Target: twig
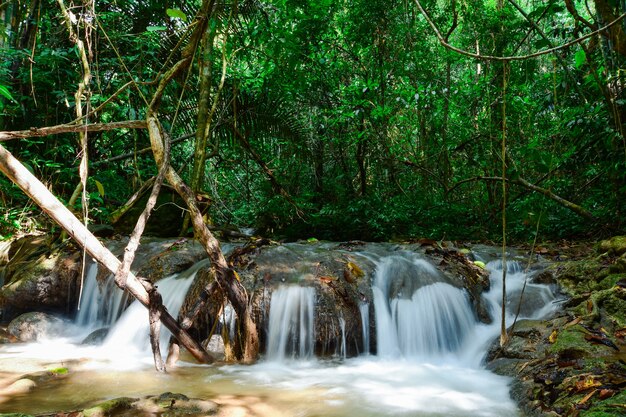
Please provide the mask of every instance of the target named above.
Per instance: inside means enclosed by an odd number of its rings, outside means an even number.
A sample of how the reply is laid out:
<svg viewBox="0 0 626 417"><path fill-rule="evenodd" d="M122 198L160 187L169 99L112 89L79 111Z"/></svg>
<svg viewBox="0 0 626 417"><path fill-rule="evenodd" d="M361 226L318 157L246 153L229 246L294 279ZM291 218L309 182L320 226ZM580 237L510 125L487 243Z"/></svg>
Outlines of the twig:
<svg viewBox="0 0 626 417"><path fill-rule="evenodd" d="M543 50L527 55L511 56L497 56L483 55L467 51L456 47L446 42L437 27L422 6L419 0L413 0L426 20L435 33L436 36L442 46L453 51L465 56L481 60L492 61L520 61L529 59L552 53L567 48L592 37L601 32L605 31L619 22L626 17L626 13L624 13L608 24L602 27L597 30L580 37L562 45L556 47Z"/></svg>

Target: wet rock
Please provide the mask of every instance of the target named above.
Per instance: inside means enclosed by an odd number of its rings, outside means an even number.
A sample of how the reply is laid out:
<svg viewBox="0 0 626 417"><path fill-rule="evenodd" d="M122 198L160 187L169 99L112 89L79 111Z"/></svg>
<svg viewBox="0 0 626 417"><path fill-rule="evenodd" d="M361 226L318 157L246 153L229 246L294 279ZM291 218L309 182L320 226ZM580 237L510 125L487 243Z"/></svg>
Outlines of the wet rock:
<svg viewBox="0 0 626 417"><path fill-rule="evenodd" d="M98 404L93 407L83 410L84 417L107 417L117 415L122 413L133 408L133 404L138 400L135 398L123 397L120 398L109 400Z"/></svg>
<svg viewBox="0 0 626 417"><path fill-rule="evenodd" d="M222 336L218 335L213 335L204 345L206 346L206 350L217 360L224 360L225 354L225 347L224 342Z"/></svg>
<svg viewBox="0 0 626 417"><path fill-rule="evenodd" d="M9 333L22 342L29 342L52 336L59 334L62 330L64 321L57 317L46 313L38 312L30 312L22 315L11 321L7 329Z"/></svg>
<svg viewBox="0 0 626 417"><path fill-rule="evenodd" d="M153 282L155 282L172 274L188 269L197 262L203 259L207 256L203 248L192 241L185 239L181 239L176 241L164 241L160 246L160 250L153 251L149 256L145 263L136 274Z"/></svg>
<svg viewBox="0 0 626 417"><path fill-rule="evenodd" d="M530 282L537 284L552 285L556 284L556 279L553 272L549 270L542 270L536 272L532 274L530 278Z"/></svg>
<svg viewBox="0 0 626 417"><path fill-rule="evenodd" d="M81 343L83 345L101 345L104 340L108 334L110 329L108 328L102 328L94 331L87 336Z"/></svg>
<svg viewBox="0 0 626 417"><path fill-rule="evenodd" d="M548 326L551 324L547 321L529 320L521 320L515 324L514 329L509 328L509 341L502 347L495 343L488 352L487 361L492 361L498 359L534 359L543 356L547 347L540 342L544 339L549 332Z"/></svg>
<svg viewBox="0 0 626 417"><path fill-rule="evenodd" d="M67 313L76 301L76 295L75 291L80 273L80 253L72 251L68 254L68 247L63 248L53 245L53 239L49 236L29 236L12 242L9 251L10 262L0 269L3 280L0 290L0 309L3 321L8 321L25 312L42 310L60 313Z"/></svg>
<svg viewBox="0 0 626 417"><path fill-rule="evenodd" d="M0 396L6 396L21 395L26 394L34 389L37 385L32 379L22 378L12 383L5 388L0 391Z"/></svg>
<svg viewBox="0 0 626 417"><path fill-rule="evenodd" d="M166 415L170 417L185 416L204 416L216 413L218 408L216 402L199 399L191 399L182 394L166 392L160 395L147 397L136 401L131 404L132 409L137 413L144 415Z"/></svg>

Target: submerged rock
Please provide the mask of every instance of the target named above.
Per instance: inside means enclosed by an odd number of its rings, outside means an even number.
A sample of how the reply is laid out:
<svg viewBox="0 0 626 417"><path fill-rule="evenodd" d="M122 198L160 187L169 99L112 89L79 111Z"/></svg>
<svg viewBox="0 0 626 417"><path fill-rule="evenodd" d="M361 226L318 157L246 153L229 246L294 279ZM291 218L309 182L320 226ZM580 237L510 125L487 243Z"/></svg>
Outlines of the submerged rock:
<svg viewBox="0 0 626 417"><path fill-rule="evenodd" d="M138 400L135 398L123 397L106 401L84 410L82 412L84 417L108 417L120 414L133 408L133 404Z"/></svg>
<svg viewBox="0 0 626 417"><path fill-rule="evenodd" d="M168 392L155 396L149 396L142 398L121 397L103 402L82 411L83 417L108 417L118 415L153 415L173 417L184 416L201 416L212 415L217 412L218 407L215 402L201 399L191 399L182 394L172 393Z"/></svg>

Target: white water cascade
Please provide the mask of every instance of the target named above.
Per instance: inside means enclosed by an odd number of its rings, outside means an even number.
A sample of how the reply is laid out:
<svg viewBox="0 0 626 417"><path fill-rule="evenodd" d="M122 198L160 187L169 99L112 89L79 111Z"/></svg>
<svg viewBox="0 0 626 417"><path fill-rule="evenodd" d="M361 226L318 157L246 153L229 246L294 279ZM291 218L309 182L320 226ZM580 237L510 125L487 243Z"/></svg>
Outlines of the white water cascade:
<svg viewBox="0 0 626 417"><path fill-rule="evenodd" d="M459 348L476 321L472 309L465 291L442 281L436 269L429 263L423 259L412 257L393 256L381 260L377 267L373 290L376 319L378 355L384 357L429 357L444 353L453 352Z"/></svg>
<svg viewBox="0 0 626 417"><path fill-rule="evenodd" d="M281 286L272 293L270 308L267 351L266 356L269 361L282 361L287 358L293 358L298 357L302 359L312 358L314 348L314 317L315 291L313 287Z"/></svg>
<svg viewBox="0 0 626 417"><path fill-rule="evenodd" d="M72 392L81 404L88 398L120 397L131 391L137 396L169 391L182 393L191 397L254 398L251 406L272 406L275 411L264 415L281 415L349 417L507 417L519 415L509 394L508 379L484 370L481 360L499 332L502 283L501 263L490 261L491 289L482 296L493 319L493 324L481 324L476 318L465 290L450 285L446 277L420 254L381 246L361 255L377 266L372 287L374 305L363 302L359 305L363 335L363 356L339 360L314 360L316 291L313 287L283 286L275 289L271 295L267 340L266 360L253 365L201 366L184 363L168 375L155 375L149 346L147 310L135 302L118 319L117 314L127 303L96 282L96 268L89 269L80 310L75 321L84 330L110 326L111 330L102 346L84 346L75 341L46 341L35 346L6 346L0 349L0 360L13 360L17 349L23 349L21 355L39 356L46 361L85 358L80 364L72 364L67 384L43 385L25 397L22 410L0 402L0 412L28 410L28 402L40 407L40 414L60 407L43 404L56 398L48 390L63 389L56 397ZM156 282L169 312L176 317L188 288L204 261L185 272ZM546 286L526 282L519 318L542 318L554 308L552 291ZM507 262L507 324L511 326L527 276L517 262ZM377 355L369 354L370 337L376 337ZM167 348L168 332L162 327L161 348ZM270 290L264 287L262 302L269 300ZM228 307L223 324L232 323ZM53 343L59 343L58 355L53 354Z"/></svg>
<svg viewBox="0 0 626 417"><path fill-rule="evenodd" d="M98 268L98 264L93 261L86 270L81 301L75 321L77 325L87 329L93 329L112 326L117 320L123 312L128 302L128 293L117 287L111 275L104 283L99 284L97 280Z"/></svg>
<svg viewBox="0 0 626 417"><path fill-rule="evenodd" d="M149 339L149 325L147 309L139 301L134 301L119 318L106 337L103 344L103 348L108 351L115 351L121 349L124 354L139 357L151 351ZM209 265L210 261L206 259L195 264L187 270L160 280L155 284L163 298L163 302L168 311L173 317L177 317L187 292L199 270ZM160 333L160 346L162 356L166 356L169 338L171 333L163 326Z"/></svg>
<svg viewBox="0 0 626 417"><path fill-rule="evenodd" d="M369 355L370 351L370 345L369 322L369 303L363 302L359 304L360 315L361 317L362 330L363 346L363 355Z"/></svg>

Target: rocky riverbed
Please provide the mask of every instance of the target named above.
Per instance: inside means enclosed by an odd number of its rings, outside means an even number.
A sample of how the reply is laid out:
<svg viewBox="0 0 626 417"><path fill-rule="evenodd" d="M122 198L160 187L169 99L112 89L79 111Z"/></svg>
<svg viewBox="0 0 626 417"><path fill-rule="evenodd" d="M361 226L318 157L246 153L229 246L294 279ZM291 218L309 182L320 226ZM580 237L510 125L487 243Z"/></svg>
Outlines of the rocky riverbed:
<svg viewBox="0 0 626 417"><path fill-rule="evenodd" d="M560 292L559 308L554 316L543 320L520 320L509 331L509 342L501 348L496 341L487 356L487 368L512 378L511 394L526 415L577 416L622 416L626 410L626 351L624 339L626 335L626 238L617 237L596 245L564 243L521 249L519 258L536 270L531 281L551 285ZM283 284L293 282L315 287L318 295L315 351L318 355L330 357L339 353L344 339L343 354L349 357L362 353L364 343L359 304L372 302L371 288L376 264L366 255L379 252L412 251L426 254L442 275L442 279L454 286L467 289L477 318L485 322L490 320L480 294L489 287L488 276L472 255L477 246L423 240L412 244L324 243L313 241L287 245L264 241L237 244L231 259L251 296L257 322L262 323L266 316L268 292ZM45 237L32 237L6 248L0 256L0 276L4 279L0 300L5 321L26 312L1 332L2 343L37 339L38 335L49 333L68 319L77 301L80 256L76 249L49 246ZM152 394L87 404L79 410L65 410L88 415L166 414L171 415L280 415L279 409L260 398L249 396L213 395L200 399L156 391ZM25 396L38 385L63 380L80 365L43 361L39 364L2 363L0 400L13 396ZM142 256L141 274L154 280L187 267L203 257L202 250L191 241L152 241ZM214 300L213 304L191 330L196 334L207 334L215 324L215 316L221 313L221 300ZM200 274L182 309L190 308L201 287L210 276ZM369 349L375 351L376 341L372 337ZM532 307L532 296L521 304ZM124 240L111 245L121 248Z"/></svg>

